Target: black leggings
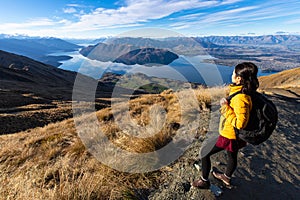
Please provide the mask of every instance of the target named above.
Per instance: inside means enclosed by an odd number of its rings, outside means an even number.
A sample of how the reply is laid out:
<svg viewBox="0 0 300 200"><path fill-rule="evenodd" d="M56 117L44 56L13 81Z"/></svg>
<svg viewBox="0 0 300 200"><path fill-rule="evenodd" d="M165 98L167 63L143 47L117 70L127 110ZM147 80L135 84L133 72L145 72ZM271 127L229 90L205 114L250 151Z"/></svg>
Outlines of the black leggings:
<svg viewBox="0 0 300 200"><path fill-rule="evenodd" d="M211 169L211 165L210 156L223 150L225 149L214 146L212 150L204 157L201 159L202 163L202 177L207 180ZM227 151L227 162L226 173L225 171L226 176L231 177L237 166L237 157L238 151L234 152Z"/></svg>

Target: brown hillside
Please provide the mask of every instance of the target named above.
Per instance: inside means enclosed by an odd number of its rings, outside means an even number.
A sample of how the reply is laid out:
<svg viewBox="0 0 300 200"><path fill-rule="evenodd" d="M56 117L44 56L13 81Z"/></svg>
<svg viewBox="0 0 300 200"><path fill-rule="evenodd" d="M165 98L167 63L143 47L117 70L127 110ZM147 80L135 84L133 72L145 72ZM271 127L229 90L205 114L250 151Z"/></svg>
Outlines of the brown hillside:
<svg viewBox="0 0 300 200"><path fill-rule="evenodd" d="M37 127L42 127L50 123L61 121L72 116L72 106L71 104L74 82L78 74L75 72L64 70L45 64L29 58L0 50L0 135L19 132L25 130ZM100 109L108 105L110 100L111 94L114 88L114 84L109 81L99 81L81 74L80 77L85 82L98 84L96 92L96 109ZM131 94L129 90L124 89L124 92ZM86 88L82 89L80 88L81 92L87 90ZM97 98L109 98L106 100Z"/></svg>
<svg viewBox="0 0 300 200"><path fill-rule="evenodd" d="M102 164L91 155L78 136L74 122L75 118L47 125L42 128L29 129L23 132L9 135L0 135L0 181L2 184L0 191L0 199L50 199L54 200L69 199L140 199L139 197L146 198L152 190L162 184L163 178L166 177L167 167L153 172L136 174L120 172ZM129 104L130 115L137 123L139 127L144 127L150 124L149 131L156 130L159 120L150 120L149 111L154 112L152 105L161 105L166 111L167 116L166 125L156 134L151 137L143 139L131 136L136 134L134 130L127 132L120 129L114 121L122 112L113 117L110 108L106 108L96 112L100 124L103 131L112 143L124 149L134 152L150 152L159 149L171 140L171 138L176 132L180 125L186 126L180 122L185 119L181 119L181 110L176 94L171 91L167 91L157 95L144 95L138 98L132 99ZM190 115L186 117L201 114L203 120L199 123L199 135L203 134L204 126L207 126L208 119L206 106L210 101L210 92L215 96L223 94L223 88L214 89L209 92L201 87L194 91L197 98L198 98L200 110L196 112L194 108L188 105L184 105ZM187 91L182 91L181 95L184 95L185 99L192 94ZM83 115L80 119L89 121L90 115ZM125 164L131 160L119 158L119 161ZM187 134L195 134L195 131L188 131L188 126L186 129ZM96 131L91 128L90 132Z"/></svg>
<svg viewBox="0 0 300 200"><path fill-rule="evenodd" d="M129 100L129 113L133 120L138 124L137 128L148 126L149 133L153 133L160 123L160 106L166 111L166 124L158 133L146 138L132 137L141 133L134 129L122 130L114 122L127 106L121 106L116 116L112 114L111 108L106 108L96 112L97 117L103 131L113 144L127 151L141 153L151 152L160 148L171 141L174 135L178 133L178 125L184 127L183 131L188 134L195 134L195 132L189 131L184 120L191 117L196 113L201 115L196 133L197 138L183 156L171 164L153 172L143 173L124 173L113 169L99 162L86 148L78 136L74 122L75 118L89 121L89 115L85 115L50 124L42 128L27 129L19 133L0 136L0 181L2 185L0 189L0 199L50 199L54 200L69 199L148 199L152 200L161 199L216 199L210 190L200 190L196 188L190 187L190 182L200 177L200 172L193 166L198 157L199 150L210 122L210 117L214 118L207 108L226 94L224 88L213 88L209 89L198 88L194 91L198 99L200 110L195 110L188 104L184 104L184 110L189 111L185 118L181 118L180 104L176 95L171 91L166 91L160 94L152 95L145 95ZM297 166L299 165L299 140L297 136L299 124L298 120L299 106L295 99L274 95L272 99L278 108L280 115L278 126L273 136L263 145L256 147L249 145L240 152L239 167L234 176L233 182L236 187L231 190L223 188L223 194L220 199L290 199L296 199L299 189L299 183L300 179ZM220 169L224 169L226 155L221 153L212 159L212 163ZM183 99L189 99L191 93L182 91ZM131 160L117 157L120 162L125 164ZM215 180L211 178L213 185L223 186ZM11 127L19 125L20 121L12 124ZM5 113L0 119L4 118L9 114ZM18 109L31 109L26 106ZM53 110L53 114L62 115ZM280 186L281 192L276 192ZM80 126L86 126L83 122ZM153 114L157 117L151 118ZM89 132L93 132L92 127ZM218 113L218 109L214 110Z"/></svg>
<svg viewBox="0 0 300 200"><path fill-rule="evenodd" d="M207 129L209 114L204 105L210 102L208 96L212 95L214 100L218 99L224 95L224 88L214 89L210 91L200 89L194 90L202 109L199 114L201 118L197 132L198 137L186 151L184 155L173 163L154 172L142 173L123 173L102 164L87 150L78 135L74 123L75 118L66 120L40 128L31 129L16 134L0 136L0 181L3 185L0 189L0 199L49 199L53 200L70 199L145 199L154 200L161 199L165 200L172 199L216 199L210 190L200 190L196 188L190 187L190 182L198 178L201 174L193 164L198 158L198 153ZM296 199L299 189L300 178L298 174L299 156L298 122L299 106L294 99L275 96L271 98L278 107L280 114L279 123L275 133L266 143L257 147L249 145L240 152L238 168L234 176L233 183L235 187L231 190L222 187L223 194L219 199ZM122 131L113 121L118 118L112 116L110 107L96 112L100 124L110 141L115 145L132 152L150 152L159 148L169 142L177 128L176 124L182 122L180 118L181 114L176 96L171 92L165 92L158 95L145 95L130 101L129 110L131 116L141 127L151 124L149 111L154 103L161 106L167 111L167 119L166 126L158 134L144 139L131 137L135 131L127 132ZM224 170L226 155L221 153L212 158L212 165ZM210 177L212 184L220 187L223 185ZM120 162L125 164L131 160L119 158ZM159 120L154 120L154 126L148 130L154 130ZM89 116L82 116L82 119L88 120ZM277 193L279 187L281 188L281 192ZM190 131L185 132L189 134L194 134ZM189 106L185 109L193 108Z"/></svg>
<svg viewBox="0 0 300 200"><path fill-rule="evenodd" d="M281 88L296 87L300 87L300 67L298 68L296 68L288 70L283 71L272 75L260 77L259 79L261 88Z"/></svg>
<svg viewBox="0 0 300 200"><path fill-rule="evenodd" d="M266 91L270 93L282 95L295 98L299 97L300 91L300 66L299 68L295 68L293 69L287 70L274 74L267 76L259 77L260 87L261 90Z"/></svg>
<svg viewBox="0 0 300 200"><path fill-rule="evenodd" d="M24 56L22 56L10 53L4 51L0 51L0 89L7 91L12 91L23 94L26 93L33 93L38 96L46 99L55 100L70 100L73 86L77 73L60 69L37 61Z"/></svg>

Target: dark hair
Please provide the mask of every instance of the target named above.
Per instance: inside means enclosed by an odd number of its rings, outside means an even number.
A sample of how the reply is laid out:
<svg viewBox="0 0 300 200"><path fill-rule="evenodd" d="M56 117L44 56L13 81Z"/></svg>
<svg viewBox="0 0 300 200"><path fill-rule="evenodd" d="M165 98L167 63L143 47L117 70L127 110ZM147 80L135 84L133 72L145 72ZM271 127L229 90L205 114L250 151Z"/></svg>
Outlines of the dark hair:
<svg viewBox="0 0 300 200"><path fill-rule="evenodd" d="M258 69L258 68L254 63L250 62L244 62L235 66L235 70L236 76L242 77L241 78L241 83L239 84L243 85L242 89L242 93L250 94L256 91L259 86L259 82L257 77Z"/></svg>

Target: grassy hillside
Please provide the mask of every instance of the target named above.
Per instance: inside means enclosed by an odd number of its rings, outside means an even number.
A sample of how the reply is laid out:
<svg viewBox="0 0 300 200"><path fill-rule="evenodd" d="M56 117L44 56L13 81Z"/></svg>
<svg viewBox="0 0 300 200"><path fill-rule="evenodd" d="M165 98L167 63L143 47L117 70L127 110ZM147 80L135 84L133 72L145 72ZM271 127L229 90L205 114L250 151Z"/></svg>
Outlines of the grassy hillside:
<svg viewBox="0 0 300 200"><path fill-rule="evenodd" d="M14 134L0 136L0 199L50 199L54 200L75 199L141 199L147 197L149 193L163 184L170 172L170 167L165 167L154 172L136 173L129 173L121 172L103 164L92 155L78 135L78 131L74 120L90 121L92 115L84 114L73 119L72 104L70 97L72 85L75 74L50 67L22 57L12 68L8 67L11 63L9 59L0 59L0 78L1 84L0 115L1 131ZM113 109L108 106L111 100L111 90L114 86L112 77L107 77L106 81L99 83L99 93L96 93L96 104L95 113L102 130L112 144L128 152L145 153L156 151L172 141L178 133L179 127L184 127L183 130L197 138L204 136L208 127L210 106L226 94L225 88L211 88L195 87L192 92L188 90L175 91L166 90L159 94L137 94L126 105L122 103L118 105L119 112L113 114ZM299 68L276 74L269 77L260 77L261 90L285 89L299 95L295 88L299 88ZM131 120L137 125L131 129L121 129L116 121L128 109ZM199 125L195 132L188 131L189 125L185 121L192 119L194 115L200 115ZM180 102L178 97L188 100L194 92L196 96L198 108ZM155 89L149 79L137 77L136 84L143 82L145 86L144 90ZM157 80L156 92L162 90L161 86L172 84L163 80ZM136 87L125 79L119 87ZM122 158L118 160L125 165L131 161ZM97 136L97 132L90 127L89 134ZM150 131L144 133L147 137L138 137L142 130ZM15 61L14 55L9 54L5 57L10 59ZM53 82L43 79L51 74ZM30 65L27 72L23 67ZM164 113L159 109L163 107ZM174 83L175 89L178 83ZM38 88L36 83L40 84ZM183 109L186 113L182 113Z"/></svg>
<svg viewBox="0 0 300 200"><path fill-rule="evenodd" d="M260 85L260 89L266 91L266 92L275 94L282 95L295 98L299 98L300 90L300 67L292 69L283 71L272 75L260 77L259 79Z"/></svg>
<svg viewBox="0 0 300 200"><path fill-rule="evenodd" d="M296 68L288 70L283 71L272 75L260 77L259 82L260 80L260 87L263 88L285 88L296 87L300 87L300 67L298 68Z"/></svg>
<svg viewBox="0 0 300 200"><path fill-rule="evenodd" d="M128 197L132 197L147 196L151 190L158 187L163 181L168 168L164 168L153 172L136 174L120 172L102 164L89 153L78 136L74 123L74 119L68 119L61 122L50 124L42 128L29 129L25 131L11 135L0 135L0 181L2 184L0 191L0 199L79 199L118 199ZM151 152L160 148L171 141L181 123L181 115L177 95L181 94L170 91L166 91L160 94L144 95L129 101L129 112L132 119L136 121L138 125L142 127L151 124L150 114L153 105L158 105L163 107L166 111L167 117L165 126L159 131L151 137L145 139L132 136L133 133L124 132L115 123L116 116L112 117L111 107L95 112L103 131L112 143L128 151L135 152ZM199 109L197 113L202 115L208 117L207 107L212 101L224 95L224 88L217 88L209 90L202 88L198 88L194 90L199 102ZM208 120L203 120L198 128L198 134L203 134ZM195 113L194 108L187 106L191 113ZM182 91L182 95L188 96L192 94ZM80 117L89 120L89 116L85 115ZM157 127L154 122L153 128ZM131 162L125 160L121 162Z"/></svg>

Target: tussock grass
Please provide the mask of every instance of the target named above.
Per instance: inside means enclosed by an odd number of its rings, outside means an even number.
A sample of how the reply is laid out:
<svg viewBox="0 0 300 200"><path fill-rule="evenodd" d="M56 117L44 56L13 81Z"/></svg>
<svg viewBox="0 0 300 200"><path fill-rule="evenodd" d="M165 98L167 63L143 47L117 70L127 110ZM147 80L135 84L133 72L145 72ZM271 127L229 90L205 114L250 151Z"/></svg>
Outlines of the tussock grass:
<svg viewBox="0 0 300 200"><path fill-rule="evenodd" d="M200 86L195 89L195 93L197 98L201 105L202 109L210 108L211 105L214 104L218 103L220 99L226 96L229 92L228 87L220 86L219 86L208 88L201 86Z"/></svg>
<svg viewBox="0 0 300 200"><path fill-rule="evenodd" d="M300 67L292 69L282 71L278 73L267 76L265 76L259 77L260 87L260 89L277 88L287 89L291 88L295 88L299 87L300 83L299 77L300 71Z"/></svg>
<svg viewBox="0 0 300 200"><path fill-rule="evenodd" d="M29 133L25 132L12 135L5 135L1 136L0 165L0 181L2 184L0 191L0 199L100 199L109 199L110 195L121 196L127 188L151 187L158 184L153 176L158 176L159 172L151 174L134 175L119 172L108 167L102 164L93 157L87 150L80 139L76 134L75 128L72 120L68 120L55 124L49 125L43 128L32 129Z"/></svg>
<svg viewBox="0 0 300 200"><path fill-rule="evenodd" d="M146 191L145 196L152 189L158 187L163 181L166 175L164 170L136 174L120 172L102 164L89 152L78 135L73 118L39 128L30 129L16 134L0 136L0 199L48 199L52 200L71 199L117 199L132 198L141 191ZM113 108L105 108L96 112L97 119L101 125L101 129L113 144L127 151L142 153L158 150L170 142L177 133L180 127L186 126L185 121L194 120L194 116L207 111L213 101L224 94L224 88L210 89L200 87L193 90L189 90L173 92L169 90L153 95L143 95L129 101L129 109L120 104L120 110L114 114ZM133 123L120 127L119 120L126 109ZM196 110L194 102L190 101L192 95L196 96L198 108ZM83 115L79 117L88 120L89 116ZM143 136L140 131L144 131Z"/></svg>

